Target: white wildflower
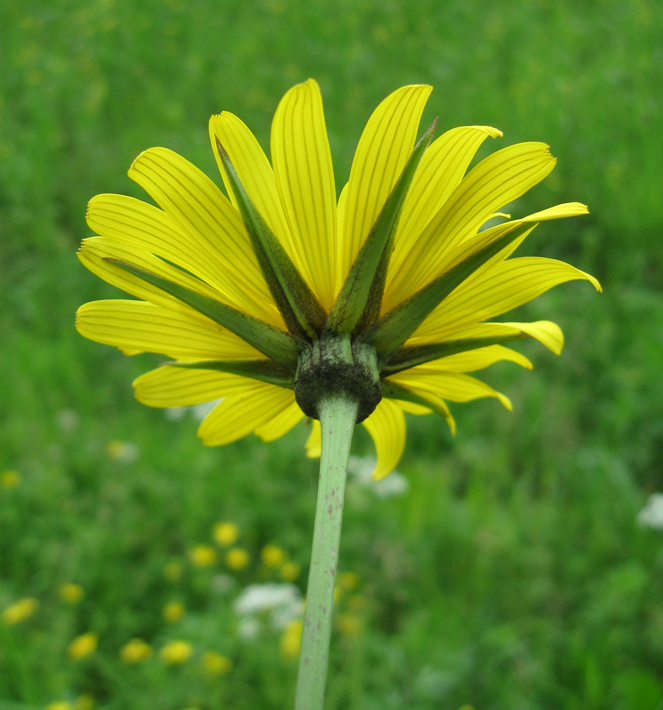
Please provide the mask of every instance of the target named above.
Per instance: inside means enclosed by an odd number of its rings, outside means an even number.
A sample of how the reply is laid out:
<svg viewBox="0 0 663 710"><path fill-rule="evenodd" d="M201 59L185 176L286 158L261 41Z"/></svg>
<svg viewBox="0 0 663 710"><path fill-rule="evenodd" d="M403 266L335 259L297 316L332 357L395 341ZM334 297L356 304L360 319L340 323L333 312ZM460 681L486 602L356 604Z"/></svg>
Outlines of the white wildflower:
<svg viewBox="0 0 663 710"><path fill-rule="evenodd" d="M649 498L644 508L638 513L638 522L641 526L659 530L663 530L663 494L659 493L654 493Z"/></svg>

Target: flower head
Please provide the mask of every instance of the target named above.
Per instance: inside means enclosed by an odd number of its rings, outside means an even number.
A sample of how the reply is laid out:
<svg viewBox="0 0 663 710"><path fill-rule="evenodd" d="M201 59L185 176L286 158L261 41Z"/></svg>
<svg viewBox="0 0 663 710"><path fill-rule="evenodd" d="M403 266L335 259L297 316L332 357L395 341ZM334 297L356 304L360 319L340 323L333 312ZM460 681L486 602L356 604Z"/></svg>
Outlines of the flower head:
<svg viewBox="0 0 663 710"><path fill-rule="evenodd" d="M250 563L250 556L247 550L237 547L229 549L225 556L225 563L231 570L238 571L245 569Z"/></svg>
<svg viewBox="0 0 663 710"><path fill-rule="evenodd" d="M209 545L197 545L189 551L189 557L192 564L195 567L201 568L214 566L217 562L217 554L215 549Z"/></svg>
<svg viewBox="0 0 663 710"><path fill-rule="evenodd" d="M287 561L287 552L275 544L267 544L262 549L260 553L261 560L265 566L271 569L278 569Z"/></svg>
<svg viewBox="0 0 663 710"><path fill-rule="evenodd" d="M164 148L148 149L135 160L128 174L159 204L159 208L120 195L99 195L89 203L87 222L100 236L84 240L78 258L95 274L139 299L88 302L78 311L77 328L85 337L120 348L127 354L156 351L173 360L134 381L137 399L155 407L189 406L221 399L200 425L199 434L207 445L227 444L252 432L267 442L280 437L305 416L316 419L318 402L331 391L342 391L360 403L358 417L377 444L376 478L389 474L400 458L405 442L405 414L442 414L453 431L456 426L446 403L493 397L510 410L510 400L470 374L504 359L531 369L529 361L504 343L530 336L558 354L564 342L560 328L552 322L496 322L492 320L565 281L584 278L600 289L596 279L563 262L537 257L511 258L514 251L540 222L587 213L585 205L569 202L514 220L498 211L545 178L556 164L545 143L521 143L497 151L466 172L481 143L502 133L485 125L450 129L433 142L434 123L416 143L418 126L431 86L406 86L389 95L372 114L361 136L346 186L337 195L319 87L312 79L287 91L276 110L271 133L271 164L245 123L226 111L210 120L211 141L228 197L208 178L180 156ZM319 427L315 425L306 448L309 456L319 455Z"/></svg>
<svg viewBox="0 0 663 710"><path fill-rule="evenodd" d="M201 661L204 672L209 676L214 677L222 676L228 674L232 667L232 663L230 659L214 651L210 651L203 654Z"/></svg>
<svg viewBox="0 0 663 710"><path fill-rule="evenodd" d="M20 484L21 480L21 476L17 471L13 470L7 470L0 473L0 487L7 489L11 489L16 488Z"/></svg>
<svg viewBox="0 0 663 710"><path fill-rule="evenodd" d="M168 602L163 608L162 613L164 620L168 623L176 623L185 615L185 608L183 604L179 602Z"/></svg>
<svg viewBox="0 0 663 710"><path fill-rule="evenodd" d="M70 660L75 662L83 660L95 653L98 643L98 635L92 632L88 632L75 638L68 647L67 654Z"/></svg>
<svg viewBox="0 0 663 710"><path fill-rule="evenodd" d="M218 522L213 527L212 534L216 543L222 547L227 547L233 545L238 540L240 533L240 529L235 523L229 522Z"/></svg>
<svg viewBox="0 0 663 710"><path fill-rule="evenodd" d="M147 661L153 656L153 648L143 640L139 638L135 638L124 645L120 650L120 660L127 665L135 665Z"/></svg>
<svg viewBox="0 0 663 710"><path fill-rule="evenodd" d="M163 663L167 665L183 665L189 661L193 654L193 648L191 644L185 641L175 640L165 645L159 652L159 656Z"/></svg>
<svg viewBox="0 0 663 710"><path fill-rule="evenodd" d="M39 609L39 601L33 598L24 598L5 608L2 613L2 621L7 625L15 625L31 617Z"/></svg>
<svg viewBox="0 0 663 710"><path fill-rule="evenodd" d="M84 595L84 590L81 585L74 583L65 583L59 589L59 597L64 603L71 604L76 604L81 601Z"/></svg>

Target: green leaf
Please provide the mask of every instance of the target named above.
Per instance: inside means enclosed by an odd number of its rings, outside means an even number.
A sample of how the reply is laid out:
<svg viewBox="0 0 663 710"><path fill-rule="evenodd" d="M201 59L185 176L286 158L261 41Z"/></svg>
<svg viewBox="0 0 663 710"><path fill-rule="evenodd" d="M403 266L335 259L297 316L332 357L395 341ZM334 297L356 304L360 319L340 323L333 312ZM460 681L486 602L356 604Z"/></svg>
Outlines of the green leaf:
<svg viewBox="0 0 663 710"><path fill-rule="evenodd" d="M327 317L326 312L297 269L280 243L258 211L239 178L227 153L217 138L217 149L236 200L259 264L274 300L290 332L302 337L317 338L321 332Z"/></svg>
<svg viewBox="0 0 663 710"><path fill-rule="evenodd" d="M396 351L382 368L381 373L385 375L394 374L416 366L458 353L529 337L526 333L482 338L472 338L453 340L416 346L403 347Z"/></svg>
<svg viewBox="0 0 663 710"><path fill-rule="evenodd" d="M437 118L417 144L374 224L357 257L335 302L326 325L326 330L335 333L349 333L364 328L372 322L379 314L394 237L405 200L414 175L424 153L430 143L437 124Z"/></svg>
<svg viewBox="0 0 663 710"><path fill-rule="evenodd" d="M188 369L200 369L213 370L245 377L276 385L288 389L294 389L292 372L270 360L253 359L251 360L222 360L191 362L182 362L176 361L163 363L163 366L170 366Z"/></svg>
<svg viewBox="0 0 663 710"><path fill-rule="evenodd" d="M376 322L363 334L358 339L375 346L381 363L387 362L391 357L408 339L439 304L467 278L475 271L512 242L536 226L531 224L520 224L476 252L427 285Z"/></svg>
<svg viewBox="0 0 663 710"><path fill-rule="evenodd" d="M432 410L436 413L441 415L448 423L452 433L455 435L456 427L455 421L444 401L432 395L417 394L408 388L384 378L381 382L381 392L383 397L390 399L405 401L425 407Z"/></svg>
<svg viewBox="0 0 663 710"><path fill-rule="evenodd" d="M304 344L296 338L271 325L169 280L122 260L107 257L103 260L112 263L164 291L235 334L272 360L293 372L296 367L299 354Z"/></svg>

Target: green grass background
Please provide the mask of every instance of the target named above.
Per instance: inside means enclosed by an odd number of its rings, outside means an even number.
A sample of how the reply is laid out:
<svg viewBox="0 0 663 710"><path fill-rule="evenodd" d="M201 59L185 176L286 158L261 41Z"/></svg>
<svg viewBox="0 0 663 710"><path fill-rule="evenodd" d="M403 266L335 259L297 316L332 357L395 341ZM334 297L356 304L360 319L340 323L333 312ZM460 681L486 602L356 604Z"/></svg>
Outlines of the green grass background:
<svg viewBox="0 0 663 710"><path fill-rule="evenodd" d="M40 599L40 612L19 626L0 626L0 709L29 710L88 693L106 710L266 710L291 707L297 664L280 656L278 634L268 631L250 645L237 639L229 597L214 587L215 571L190 570L186 550L209 539L216 520L235 520L253 556L265 542L278 542L306 569L313 518L316 467L303 457L304 427L268 446L251 437L219 450L201 447L191 418L176 423L134 401L130 381L160 360L149 356L130 358L79 337L73 328L75 308L86 301L120 295L82 268L75 258L88 198L102 191L144 196L125 176L132 159L143 149L160 144L176 150L213 176L217 173L207 136L208 116L225 109L240 114L267 148L270 120L279 98L292 84L313 76L321 83L338 185L345 181L359 134L372 109L389 92L405 83L428 82L435 86L423 121L439 116L441 129L463 124L490 124L505 131L501 144L544 139L560 161L553 175L516 204L518 216L567 199L589 203L590 217L541 225L522 252L563 258L599 277L605 290L599 297L587 283L567 284L521 309L513 319L553 318L566 332L566 350L559 359L531 342L521 347L537 366L531 374L507 364L494 367L485 378L514 399L512 415L491 400L453 407L460 431L454 440L436 417L410 418L406 451L399 468L412 484L408 495L383 501L351 488L344 521L341 568L361 575L363 633L353 637L333 636L328 710L429 710L470 705L478 710L656 710L663 707L663 533L638 527L636 516L651 492L663 490L663 277L661 157L663 153L663 6L653 0L496 0L491 3L430 0L267 0L239 3L222 0L80 0L3 2L0 10L0 470L15 469L23 476L17 489L0 489L0 610L23 596ZM197 657L183 668L167 669L156 659L134 669L119 662L118 649L135 635L158 647L178 637L192 642ZM200 676L196 658L210 648L231 657L232 673L211 683ZM97 654L75 665L65 655L72 637L90 630L100 634ZM133 464L110 459L105 450L112 439L131 442L139 453ZM64 582L79 582L87 593L79 606L63 606L56 593ZM160 608L173 599L184 601L188 613L175 627L163 624ZM184 560L184 577L175 585L163 579L163 566L172 559ZM266 575L255 565L237 576L237 589ZM359 435L355 451L370 454L370 441Z"/></svg>

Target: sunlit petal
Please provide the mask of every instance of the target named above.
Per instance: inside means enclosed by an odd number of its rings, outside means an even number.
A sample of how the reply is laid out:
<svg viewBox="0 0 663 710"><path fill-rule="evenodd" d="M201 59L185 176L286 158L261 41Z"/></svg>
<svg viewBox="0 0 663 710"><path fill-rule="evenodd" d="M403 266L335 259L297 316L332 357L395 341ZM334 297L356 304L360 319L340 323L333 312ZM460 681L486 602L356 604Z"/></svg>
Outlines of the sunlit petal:
<svg viewBox="0 0 663 710"><path fill-rule="evenodd" d="M402 87L389 95L377 108L371 116L361 136L353 161L348 186L347 202L343 211L341 269L343 279L346 275L409 157L415 144L420 118L432 87L423 85Z"/></svg>
<svg viewBox="0 0 663 710"><path fill-rule="evenodd" d="M227 444L255 431L278 416L291 405L294 397L292 391L283 389L269 384L258 383L253 389L239 396L231 396L219 403L207 416L200 425L198 433L204 444L210 446L217 446Z"/></svg>
<svg viewBox="0 0 663 710"><path fill-rule="evenodd" d="M295 250L299 256L304 276L326 309L330 310L335 296L336 234L336 195L332 162L319 87L315 81L309 80L290 89L280 102L273 120L271 134L271 151L276 183L290 229Z"/></svg>
<svg viewBox="0 0 663 710"><path fill-rule="evenodd" d="M376 467L372 474L374 480L383 478L393 471L401 457L405 446L406 430L405 420L402 408L390 400L383 399L374 412L362 423L373 439L376 448L377 458Z"/></svg>

